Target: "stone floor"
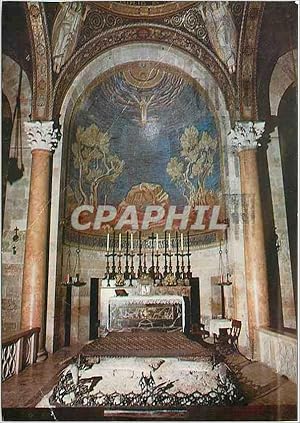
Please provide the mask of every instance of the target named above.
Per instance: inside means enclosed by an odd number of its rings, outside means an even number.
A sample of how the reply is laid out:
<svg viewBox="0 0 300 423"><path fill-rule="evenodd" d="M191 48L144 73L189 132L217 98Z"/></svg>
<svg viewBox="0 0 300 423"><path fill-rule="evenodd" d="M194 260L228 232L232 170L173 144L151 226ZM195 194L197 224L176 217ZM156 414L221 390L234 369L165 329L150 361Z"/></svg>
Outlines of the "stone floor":
<svg viewBox="0 0 300 423"><path fill-rule="evenodd" d="M51 388L55 382L56 377L63 368L65 368L68 363L69 359L78 353L82 347L82 345L78 344L71 347L66 347L53 354L49 354L48 359L43 362L35 364L27 368L19 374L12 377L3 383L1 389L1 403L3 408L11 408L34 407L39 400L41 396L47 393L47 390Z"/></svg>
<svg viewBox="0 0 300 423"><path fill-rule="evenodd" d="M248 405L243 407L238 414L237 409L229 411L230 420L297 420L297 386L285 377L277 374L262 363L251 361L237 353L224 353L224 361L236 374L248 401ZM64 348L52 355L44 363L37 363L19 374L11 378L2 384L2 408L31 408L31 420L48 420L39 417L35 418L33 409L43 395L47 393L55 383L61 370L66 367L71 357L78 353L82 346L76 345L68 348ZM220 407L216 412L209 410L206 416L204 408L201 417L192 412L190 418L177 415L176 420L224 420L226 416L226 408ZM131 416L123 416L122 420L133 419L142 419L141 414L137 417ZM6 416L6 420L16 420L8 417L12 416L18 412L11 410ZM167 419L158 415L154 419L161 420ZM106 418L115 420L118 418L114 415ZM78 414L75 413L75 420L79 420ZM28 417L22 419L27 421ZM104 418L100 416L98 420Z"/></svg>

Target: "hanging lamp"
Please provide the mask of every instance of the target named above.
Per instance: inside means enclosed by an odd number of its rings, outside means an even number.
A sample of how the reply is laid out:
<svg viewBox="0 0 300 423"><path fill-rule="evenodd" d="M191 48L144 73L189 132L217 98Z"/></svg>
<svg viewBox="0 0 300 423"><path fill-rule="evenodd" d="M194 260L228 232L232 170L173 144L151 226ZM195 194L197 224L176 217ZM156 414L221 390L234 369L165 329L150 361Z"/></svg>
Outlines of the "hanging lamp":
<svg viewBox="0 0 300 423"><path fill-rule="evenodd" d="M21 179L24 173L24 169L22 149L22 133L21 110L21 103L20 96L21 98L22 75L22 69L20 69L19 82L16 100L15 110L14 110L12 127L11 140L11 144L9 157L8 164L7 179L11 185L18 180Z"/></svg>
<svg viewBox="0 0 300 423"><path fill-rule="evenodd" d="M79 236L78 239L78 245L76 251L76 256L74 270L75 277L73 279L73 286L79 287L82 286L86 285L86 282L84 282L81 280L80 279L81 268L80 253L80 247Z"/></svg>
<svg viewBox="0 0 300 423"><path fill-rule="evenodd" d="M73 284L72 282L71 269L71 250L69 245L68 247L66 263L66 273L63 280L62 285L65 286L69 286Z"/></svg>

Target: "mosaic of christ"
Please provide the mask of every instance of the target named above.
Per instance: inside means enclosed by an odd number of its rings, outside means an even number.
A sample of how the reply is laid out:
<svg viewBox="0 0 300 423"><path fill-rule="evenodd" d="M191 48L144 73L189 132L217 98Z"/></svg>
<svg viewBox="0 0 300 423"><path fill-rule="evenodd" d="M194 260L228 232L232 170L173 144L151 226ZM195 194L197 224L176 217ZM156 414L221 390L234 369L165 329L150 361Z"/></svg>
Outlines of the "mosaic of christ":
<svg viewBox="0 0 300 423"><path fill-rule="evenodd" d="M71 214L74 208L81 204L99 205L108 204L116 207L119 215L127 205L135 205L140 220L146 205L161 205L166 209L171 205L176 205L180 211L185 205L214 205L220 203L221 187L219 138L215 119L204 96L195 84L175 69L150 62L137 62L121 68L113 74L108 74L93 84L78 101L72 118L69 145L68 196L67 213ZM156 231L163 230L164 221L160 221L156 226Z"/></svg>

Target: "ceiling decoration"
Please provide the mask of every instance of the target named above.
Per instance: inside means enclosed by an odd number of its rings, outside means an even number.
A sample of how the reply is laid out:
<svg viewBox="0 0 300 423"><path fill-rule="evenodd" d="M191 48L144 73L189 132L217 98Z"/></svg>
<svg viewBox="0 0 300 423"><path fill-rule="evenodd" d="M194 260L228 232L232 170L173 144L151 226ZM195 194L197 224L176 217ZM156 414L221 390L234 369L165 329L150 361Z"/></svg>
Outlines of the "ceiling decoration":
<svg viewBox="0 0 300 423"><path fill-rule="evenodd" d="M117 104L126 108L126 110L132 112L141 126L146 126L148 122L148 114L154 111L158 111L163 107L167 107L171 105L181 93L183 86L183 81L181 77L175 74L171 74L167 72L163 68L159 68L158 64L154 65L150 62L138 62L129 67L120 75L112 77L103 84L102 94L107 102L112 101Z"/></svg>
<svg viewBox="0 0 300 423"><path fill-rule="evenodd" d="M149 16L147 23L141 14L139 18L114 12L116 7L138 8L149 7L141 4L138 6L120 2L86 2L83 7L80 2L74 9L67 10L67 4L62 4L55 7L47 3L40 5L42 20L38 18L35 3L30 3L31 14L28 14L30 25L32 43L32 64L38 64L37 73L33 81L33 91L42 90L42 94L36 100L33 94L33 115L50 117L47 102L54 104L56 100L52 99L52 87L51 78L54 83L54 90L58 93L63 94L78 72L89 61L106 49L126 42L145 41L167 43L184 50L201 60L204 66L208 67L216 78L227 99L231 104L228 108L234 113L235 106L233 100L235 77L230 78L224 70L217 57L226 62L219 47L213 41L205 16L201 11L207 2L162 2L151 5L158 13L154 16ZM244 2L229 2L226 7L232 18L238 34L242 18L243 10L245 6ZM50 47L52 51L54 67L50 76ZM169 12L159 16L158 8L163 8ZM219 40L227 38L226 31L220 35ZM58 100L57 110L60 106L61 96ZM70 18L74 11L76 20ZM51 47L48 33L52 39ZM209 7L213 7L212 3L217 3L212 1Z"/></svg>
<svg viewBox="0 0 300 423"><path fill-rule="evenodd" d="M187 8L196 2L189 1L185 2L182 1L178 2L168 1L162 2L158 1L148 2L138 1L126 2L121 1L119 2L89 2L95 5L102 9L108 10L113 13L119 14L125 17L139 18L160 17L168 15Z"/></svg>
<svg viewBox="0 0 300 423"><path fill-rule="evenodd" d="M209 6L205 6L206 2L180 2L182 7L177 7L169 13L155 16L149 15L147 21L158 23L168 26L190 34L210 48L212 47L203 15L202 10L207 10ZM88 5L89 9L85 23L81 30L78 40L78 47L82 46L89 40L101 32L124 25L128 26L135 23L139 20L144 20L142 14L135 17L130 15L116 13L113 6L115 2L93 2ZM244 6L243 2L230 2L222 9L227 9L230 13L226 19L228 22L231 18L238 34L240 28ZM175 2L166 2L168 7L172 4L178 4ZM117 6L124 6L121 2L117 2ZM217 21L221 21L221 16L217 16Z"/></svg>
<svg viewBox="0 0 300 423"><path fill-rule="evenodd" d="M165 75L165 71L158 67L154 67L152 63L148 62L138 62L132 64L128 69L124 70L124 77L129 84L137 88L146 89L153 88L161 83Z"/></svg>
<svg viewBox="0 0 300 423"><path fill-rule="evenodd" d="M51 66L50 43L48 36L47 25L43 4L39 2L26 2L26 11L30 26L31 31L30 36L32 48L33 78L32 114L32 120L48 120L52 118L52 112L50 105L52 98L52 77Z"/></svg>
<svg viewBox="0 0 300 423"><path fill-rule="evenodd" d="M56 16L52 32L51 47L52 45L53 72L60 73L61 68L71 56L77 46L78 35L85 20L88 10L86 6L84 6L83 2L68 2L59 4L60 8Z"/></svg>
<svg viewBox="0 0 300 423"><path fill-rule="evenodd" d="M258 115L256 90L257 52L258 42L263 14L264 8L264 2L247 2L245 9L243 24L241 30L239 51L238 64L238 68L239 72L237 76L241 117L245 120L256 120Z"/></svg>
<svg viewBox="0 0 300 423"><path fill-rule="evenodd" d="M235 87L225 67L211 51L193 37L173 29L157 25L145 24L146 23L119 27L99 34L81 47L68 63L68 66L64 67L60 73L55 88L54 113L58 114L65 95L69 87L76 76L85 65L103 52L116 46L132 42L158 42L178 48L192 55L204 65L209 70L216 80L224 95L230 115L234 119L236 108L236 100Z"/></svg>

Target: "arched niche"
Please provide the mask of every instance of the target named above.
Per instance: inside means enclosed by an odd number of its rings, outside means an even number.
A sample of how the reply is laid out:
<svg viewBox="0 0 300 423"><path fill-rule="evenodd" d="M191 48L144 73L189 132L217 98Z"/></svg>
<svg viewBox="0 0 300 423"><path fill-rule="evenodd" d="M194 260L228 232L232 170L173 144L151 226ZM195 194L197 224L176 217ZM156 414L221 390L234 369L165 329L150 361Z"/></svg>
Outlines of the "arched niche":
<svg viewBox="0 0 300 423"><path fill-rule="evenodd" d="M270 96L270 105L271 115L277 116L280 102L283 96L286 91L291 85L296 83L297 79L297 66L298 64L297 59L298 55L297 48L289 51L283 55L278 59L273 71L270 82L269 94Z"/></svg>
<svg viewBox="0 0 300 423"><path fill-rule="evenodd" d="M297 290L297 263L298 259L297 248L297 215L298 215L296 206L298 195L298 140L297 109L297 87L292 83L282 96L278 109L278 127L280 150L285 201L288 232L291 266L294 294L295 309L296 308Z"/></svg>
<svg viewBox="0 0 300 423"><path fill-rule="evenodd" d="M292 180L291 191L289 185L292 176L297 170L293 158L297 158L297 134L295 137L295 128L296 122L295 111L297 107L295 98L297 75L297 50L291 50L278 58L271 77L269 89L270 105L271 114L277 125L270 135L270 141L267 151L267 157L273 210L277 241L279 247L277 252L280 283L280 289L283 323L283 328L296 329L296 287L295 264L297 260L295 252L295 240L292 235L296 233L295 224L295 206L290 206L297 202L294 194L295 188ZM288 133L290 129L294 134L290 141ZM293 157L289 162L288 157Z"/></svg>
<svg viewBox="0 0 300 423"><path fill-rule="evenodd" d="M217 119L223 159L222 166L225 193L236 196L240 195L240 182L236 162L227 143L227 135L231 129L229 113L227 109L224 94L209 70L204 67L199 61L180 49L161 44L146 42L119 46L103 53L87 64L73 80L64 98L59 100L62 104L60 111L61 121L63 129L63 139L54 156L53 164L51 224L50 241L48 305L47 338L47 347L51 351L59 345L63 337L59 330L63 325L62 321L63 315L62 308L64 292L61 286L62 226L58 224L63 216L64 204L65 170L62 164L66 159L66 141L68 137L69 126L74 107L78 99L93 82L102 74L118 66L133 62L148 61L160 63L175 68L185 74L200 86L211 106ZM245 328L240 345L247 344L247 311L245 289L242 222L232 225L229 232L229 240L231 247L231 255L237 286L233 286L235 300L232 306L232 314L244 322ZM210 277L217 274L218 247L214 247L204 254L199 262L195 255L195 266L204 267L205 261L210 260L205 277L210 287ZM104 256L95 251L95 260L104 268ZM55 309L60 310L61 319L53 320ZM83 301L78 293L78 304ZM78 322L78 334L82 323ZM82 331L88 332L87 327ZM57 192L61 193L59 198ZM86 276L91 277L90 273Z"/></svg>

